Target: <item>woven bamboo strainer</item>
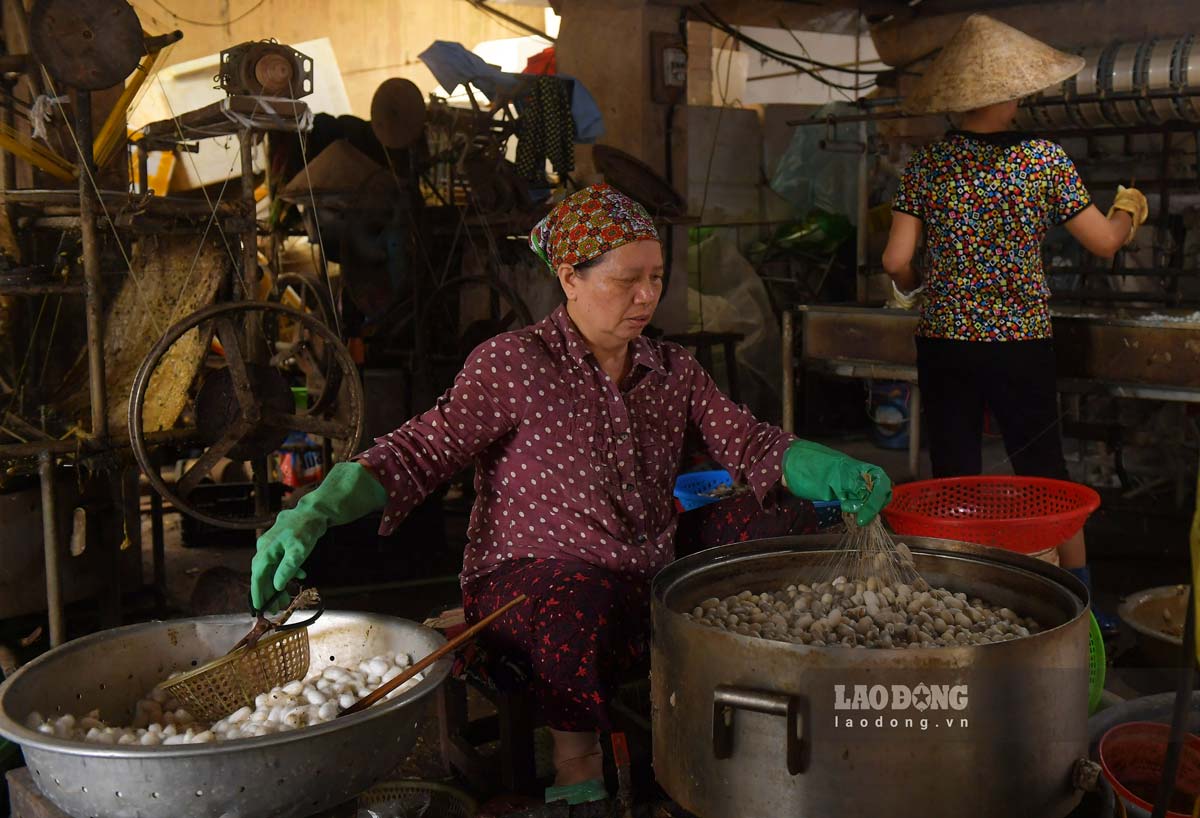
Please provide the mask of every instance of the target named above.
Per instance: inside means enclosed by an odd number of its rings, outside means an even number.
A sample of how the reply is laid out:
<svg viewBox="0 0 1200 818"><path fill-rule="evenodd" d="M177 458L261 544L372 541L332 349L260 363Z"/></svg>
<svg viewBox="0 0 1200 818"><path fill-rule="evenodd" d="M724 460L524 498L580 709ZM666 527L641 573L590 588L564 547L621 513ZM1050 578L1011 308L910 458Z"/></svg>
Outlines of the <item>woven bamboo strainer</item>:
<svg viewBox="0 0 1200 818"><path fill-rule="evenodd" d="M314 615L299 623L284 624L293 611L290 607L279 621L273 622L256 610L256 627L226 655L162 683L163 690L176 698L193 717L205 721L216 721L244 707L253 707L257 696L274 688L305 677L310 667L310 650L308 628L324 611L320 606Z"/></svg>

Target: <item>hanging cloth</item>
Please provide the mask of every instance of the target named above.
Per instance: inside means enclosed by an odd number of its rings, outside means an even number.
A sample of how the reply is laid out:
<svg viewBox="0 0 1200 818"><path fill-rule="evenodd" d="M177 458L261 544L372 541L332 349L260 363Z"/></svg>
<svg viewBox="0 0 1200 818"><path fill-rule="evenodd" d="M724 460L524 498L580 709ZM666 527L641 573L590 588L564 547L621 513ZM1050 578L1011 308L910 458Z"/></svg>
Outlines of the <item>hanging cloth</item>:
<svg viewBox="0 0 1200 818"><path fill-rule="evenodd" d="M574 150L575 126L571 110L570 94L563 80L550 76L540 76L532 87L518 102L520 117L516 158L516 167L522 178L536 186L543 187L547 185L544 169L546 160L550 161L556 173L561 176L574 170Z"/></svg>

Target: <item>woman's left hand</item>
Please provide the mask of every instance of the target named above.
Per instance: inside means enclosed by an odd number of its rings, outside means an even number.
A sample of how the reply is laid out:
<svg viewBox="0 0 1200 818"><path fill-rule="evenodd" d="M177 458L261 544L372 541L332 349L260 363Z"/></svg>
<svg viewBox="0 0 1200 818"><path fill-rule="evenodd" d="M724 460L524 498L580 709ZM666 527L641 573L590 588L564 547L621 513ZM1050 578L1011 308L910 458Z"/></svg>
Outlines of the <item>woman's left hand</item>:
<svg viewBox="0 0 1200 818"><path fill-rule="evenodd" d="M892 492L891 480L881 468L855 459L827 447L809 441L797 440L792 443L783 458L783 482L790 492L797 497L817 501L837 500L841 502L843 511L856 514L858 525L868 525L890 501Z"/></svg>

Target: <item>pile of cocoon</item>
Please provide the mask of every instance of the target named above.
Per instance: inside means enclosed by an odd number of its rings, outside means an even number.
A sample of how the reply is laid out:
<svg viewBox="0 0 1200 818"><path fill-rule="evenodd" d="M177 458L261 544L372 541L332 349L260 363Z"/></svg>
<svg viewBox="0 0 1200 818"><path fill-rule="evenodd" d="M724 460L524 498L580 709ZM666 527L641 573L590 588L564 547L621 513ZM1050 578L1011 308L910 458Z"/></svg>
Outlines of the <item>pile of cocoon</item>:
<svg viewBox="0 0 1200 818"><path fill-rule="evenodd" d="M98 744L156 746L209 743L272 735L332 721L341 710L348 707L383 683L392 680L411 666L411 657L404 653L379 655L363 661L353 668L331 666L257 696L254 707L243 707L210 725L197 722L179 703L158 686L136 704L132 726L111 726L102 720L97 709L80 718L70 714L46 719L36 710L25 719L28 727L46 735ZM418 684L425 674L421 672L389 694L390 698Z"/></svg>

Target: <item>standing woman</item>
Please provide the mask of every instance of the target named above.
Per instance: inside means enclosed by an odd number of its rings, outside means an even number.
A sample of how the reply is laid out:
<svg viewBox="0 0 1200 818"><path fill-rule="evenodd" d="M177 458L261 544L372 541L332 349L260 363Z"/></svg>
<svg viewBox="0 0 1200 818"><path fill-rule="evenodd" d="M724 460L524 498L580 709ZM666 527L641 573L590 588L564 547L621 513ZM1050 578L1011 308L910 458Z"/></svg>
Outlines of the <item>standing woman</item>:
<svg viewBox="0 0 1200 818"><path fill-rule="evenodd" d="M918 380L924 402L934 477L981 474L981 443L985 408L1000 424L1007 453L1016 474L1068 479L1060 430L1048 287L1040 248L1047 230L1061 224L1092 254L1108 259L1130 240L1148 215L1145 197L1137 190L1120 188L1107 218L1094 206L1071 160L1057 143L1010 130L1021 98L1068 79L1083 68L1084 58L1066 54L982 14L970 15L914 89L904 105L911 114L958 113L959 128L914 153L903 174L893 208L893 221L882 264L893 281L896 304L912 309L924 298L917 333ZM1057 548L1057 560L1091 587L1082 531ZM922 235L927 246L924 270L913 264Z"/></svg>

